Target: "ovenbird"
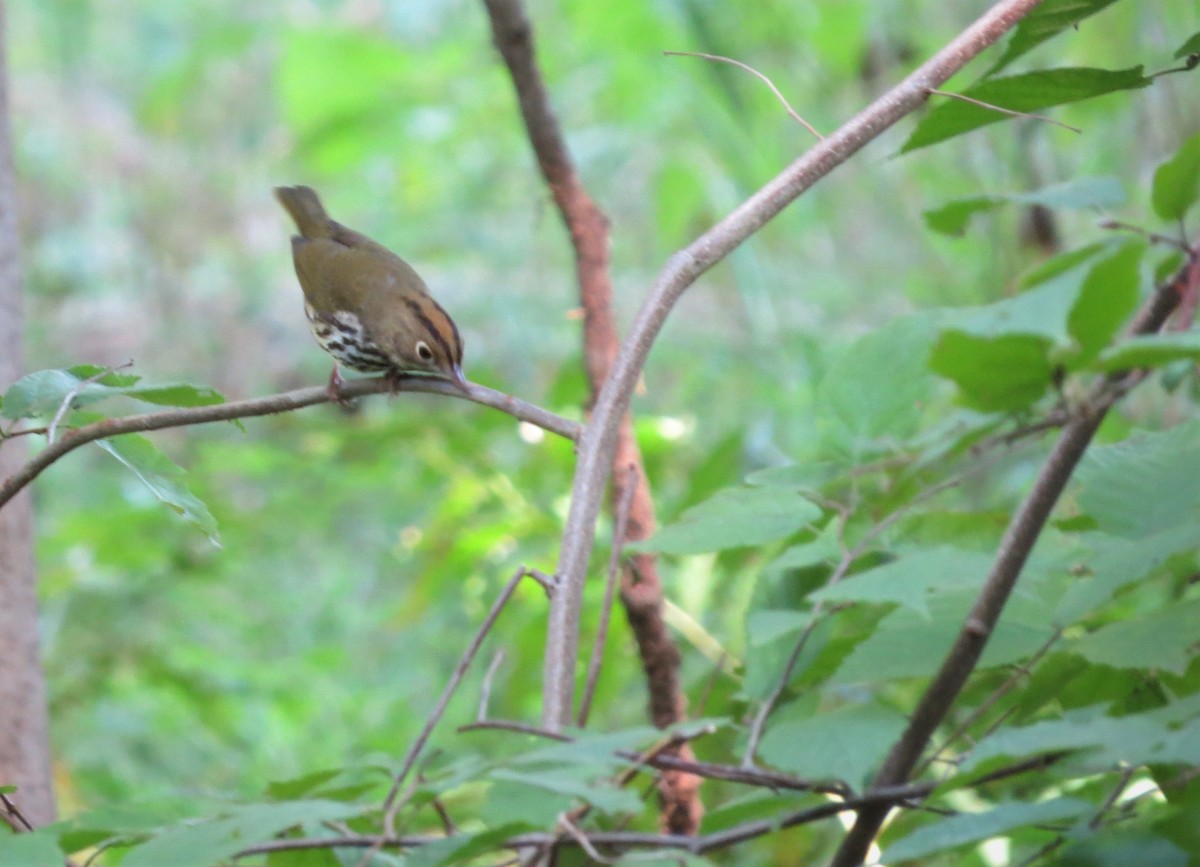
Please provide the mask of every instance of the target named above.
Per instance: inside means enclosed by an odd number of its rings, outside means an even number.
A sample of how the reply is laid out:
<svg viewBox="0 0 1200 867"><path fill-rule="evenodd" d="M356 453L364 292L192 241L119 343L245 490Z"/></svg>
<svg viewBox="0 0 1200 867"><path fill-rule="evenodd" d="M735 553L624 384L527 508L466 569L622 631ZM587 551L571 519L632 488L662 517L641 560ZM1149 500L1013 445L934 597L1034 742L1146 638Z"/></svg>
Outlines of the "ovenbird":
<svg viewBox="0 0 1200 867"><path fill-rule="evenodd" d="M423 280L408 263L377 242L330 219L314 190L305 186L275 187L275 195L296 223L300 235L291 237L295 270L305 297L305 312L315 339L335 360L328 387L331 397L340 401L340 364L361 372L384 372L394 382L407 373L434 374L466 388L466 381L461 371L462 339L452 319L431 296Z"/></svg>

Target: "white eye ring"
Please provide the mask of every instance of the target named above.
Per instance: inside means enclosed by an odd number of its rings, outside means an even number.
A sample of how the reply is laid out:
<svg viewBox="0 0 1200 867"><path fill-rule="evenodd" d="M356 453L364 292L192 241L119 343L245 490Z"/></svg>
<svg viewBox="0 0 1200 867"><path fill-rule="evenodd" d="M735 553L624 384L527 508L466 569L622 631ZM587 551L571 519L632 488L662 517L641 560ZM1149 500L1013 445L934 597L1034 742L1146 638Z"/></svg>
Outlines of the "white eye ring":
<svg viewBox="0 0 1200 867"><path fill-rule="evenodd" d="M434 353L426 342L422 340L417 342L415 348L417 354L420 359L427 362L432 361L434 357Z"/></svg>

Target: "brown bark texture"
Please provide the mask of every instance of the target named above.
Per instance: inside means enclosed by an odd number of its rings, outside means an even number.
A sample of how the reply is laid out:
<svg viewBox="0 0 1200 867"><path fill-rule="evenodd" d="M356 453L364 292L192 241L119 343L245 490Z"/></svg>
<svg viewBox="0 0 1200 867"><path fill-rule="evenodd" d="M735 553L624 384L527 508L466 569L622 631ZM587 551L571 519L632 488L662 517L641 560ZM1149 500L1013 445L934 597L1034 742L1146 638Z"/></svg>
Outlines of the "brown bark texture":
<svg viewBox="0 0 1200 867"><path fill-rule="evenodd" d="M52 783L45 681L39 652L32 504L28 490L0 509L0 638L4 646L4 661L0 668L0 784L18 787L10 797L34 826L50 823L56 817ZM5 8L0 0L0 390L24 374L22 289L18 250L17 203L8 110ZM26 458L25 439L0 441L0 480L20 469Z"/></svg>
<svg viewBox="0 0 1200 867"><path fill-rule="evenodd" d="M512 77L527 132L541 171L569 234L576 258L576 273L583 310L585 365L593 403L612 367L620 345L612 309L608 220L579 179L535 60L533 29L518 0L485 0L492 24L494 41ZM622 564L620 596L640 653L646 677L652 723L664 728L685 718L686 706L679 679L680 655L663 617L663 595L654 555L636 553ZM622 502L625 485L634 484L624 540L614 540L614 544L645 539L653 533L656 523L654 505L629 415L622 420L613 465L612 505ZM681 771L666 771L660 776L661 824L665 833L697 834L703 810L699 795L700 777ZM694 758L689 744L682 744L672 754L688 760Z"/></svg>

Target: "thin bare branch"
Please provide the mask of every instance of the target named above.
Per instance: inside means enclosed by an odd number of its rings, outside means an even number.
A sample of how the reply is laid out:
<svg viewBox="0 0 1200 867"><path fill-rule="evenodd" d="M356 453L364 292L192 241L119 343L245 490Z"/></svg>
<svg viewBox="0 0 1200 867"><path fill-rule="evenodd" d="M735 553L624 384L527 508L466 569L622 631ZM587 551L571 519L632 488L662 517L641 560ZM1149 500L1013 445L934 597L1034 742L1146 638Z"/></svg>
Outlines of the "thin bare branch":
<svg viewBox="0 0 1200 867"><path fill-rule="evenodd" d="M992 706L1030 674L1033 668L1057 642L1062 634L1061 628L1057 628L1043 645L1024 663L1018 666L1008 678L970 713L915 770L913 775L917 776L935 762L944 751L975 724Z"/></svg>
<svg viewBox="0 0 1200 867"><path fill-rule="evenodd" d="M628 470L629 478L618 503L604 596L595 638L588 666L585 685L580 702L577 719L577 727L582 728L586 727L603 660L604 649L609 626L631 503L638 484L637 466L631 465Z"/></svg>
<svg viewBox="0 0 1200 867"><path fill-rule="evenodd" d="M931 88L927 92L931 95L941 96L955 99L987 109L1004 115L1041 121L1066 129L1080 135L1083 130L1045 116L1008 109L957 93Z"/></svg>
<svg viewBox="0 0 1200 867"><path fill-rule="evenodd" d="M93 441L123 434L149 431L282 413L331 401L325 387L314 387L258 398L230 402L212 406L181 408L119 418L112 418L70 430L57 441L51 444L0 485L0 508L54 462L74 449ZM569 439L576 440L581 434L581 425L511 396L471 382L464 390L450 382L430 377L409 376L395 382L396 391L425 393L464 399L490 407ZM348 380L340 389L343 400L393 391L392 383L381 377Z"/></svg>
<svg viewBox="0 0 1200 867"><path fill-rule="evenodd" d="M669 56L680 56L695 57L730 64L742 69L757 77L764 82L784 108L789 116L803 127L819 141L824 138L814 127L795 111L788 101L768 76L743 62L724 56L698 52L674 51L664 51L663 54Z"/></svg>
<svg viewBox="0 0 1200 867"><path fill-rule="evenodd" d="M15 831L21 831L30 832L34 830L34 826L29 822L9 796L4 793L0 793L0 802L3 806L5 811L5 818Z"/></svg>
<svg viewBox="0 0 1200 867"><path fill-rule="evenodd" d="M447 708L448 704L487 635L520 582L528 573L523 565L511 577L493 604L459 661L433 710L409 750L399 772L395 776L383 806L385 820L384 825L390 832L396 811L400 805L397 797L407 776L417 761L428 739Z"/></svg>
<svg viewBox="0 0 1200 867"><path fill-rule="evenodd" d="M494 654L485 673L480 692L480 698L477 716L477 721L483 721L487 719L491 688L492 682L497 670L504 660L505 653L503 648L498 648Z"/></svg>

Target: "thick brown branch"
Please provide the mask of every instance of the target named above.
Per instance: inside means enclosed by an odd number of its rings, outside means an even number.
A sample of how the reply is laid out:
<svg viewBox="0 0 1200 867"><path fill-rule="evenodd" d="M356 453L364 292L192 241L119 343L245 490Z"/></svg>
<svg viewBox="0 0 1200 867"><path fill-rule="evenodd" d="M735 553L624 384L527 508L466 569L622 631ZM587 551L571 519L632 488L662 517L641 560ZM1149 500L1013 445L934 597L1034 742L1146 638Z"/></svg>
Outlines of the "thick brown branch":
<svg viewBox="0 0 1200 867"><path fill-rule="evenodd" d="M287 412L330 401L327 389L321 387L301 389L281 394L232 402L211 406L174 409L133 416L108 419L68 431L0 484L0 508L54 462L74 449L93 441L123 434L136 433ZM581 425L511 396L470 382L465 391L448 382L432 378L410 377L398 380L396 391L419 392L466 399L495 409L569 439L576 440L581 434ZM383 377L348 380L340 389L344 399L391 392L392 386Z"/></svg>
<svg viewBox="0 0 1200 867"><path fill-rule="evenodd" d="M1141 372L1116 372L1103 378L1065 425L1030 493L1012 518L987 579L941 667L918 702L906 728L876 776L873 785L875 789L904 783L976 666L1033 547L1062 492L1110 407L1141 378ZM1187 263L1172 282L1156 291L1136 316L1131 329L1134 334L1151 334L1161 329L1187 289L1200 281L1200 260ZM832 867L854 867L862 863L891 806L876 804L863 809L832 862Z"/></svg>

